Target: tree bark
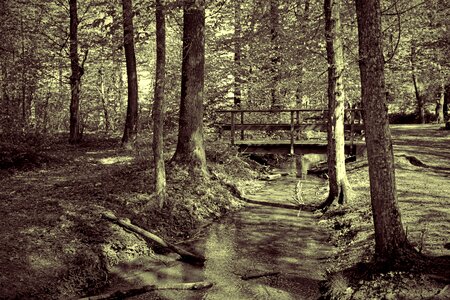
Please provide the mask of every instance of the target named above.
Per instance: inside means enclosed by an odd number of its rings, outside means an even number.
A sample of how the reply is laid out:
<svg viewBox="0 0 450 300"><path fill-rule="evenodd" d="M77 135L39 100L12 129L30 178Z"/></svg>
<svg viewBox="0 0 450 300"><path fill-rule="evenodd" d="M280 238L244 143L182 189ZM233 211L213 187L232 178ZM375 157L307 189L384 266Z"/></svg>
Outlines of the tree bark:
<svg viewBox="0 0 450 300"><path fill-rule="evenodd" d="M355 0L358 24L359 46L359 62L361 81L362 100L365 111L365 119L366 141L368 156L370 183L371 201L375 231L375 249L376 259L385 266L400 259L406 250L412 250L402 225L400 213L397 201L393 150L388 120L388 113L386 102L382 40L380 0Z"/></svg>
<svg viewBox="0 0 450 300"><path fill-rule="evenodd" d="M328 145L327 150L329 185L329 194L325 202L318 206L319 209L326 209L337 199L340 205L346 202L350 192L350 185L347 178L345 166L345 148L344 125L344 117L345 101L343 77L344 65L343 44L340 36L341 28L340 12L341 0L324 0L325 26L325 32L328 67L328 113L327 136Z"/></svg>
<svg viewBox="0 0 450 300"><path fill-rule="evenodd" d="M183 7L183 46L181 94L178 141L176 151L171 161L188 166L193 171L200 170L204 176L206 173L206 160L203 139L203 113L204 109L203 104L204 77L205 49L205 0L185 0Z"/></svg>
<svg viewBox="0 0 450 300"><path fill-rule="evenodd" d="M127 111L124 132L122 139L122 145L126 146L136 138L138 122L138 87L134 41L133 12L132 0L122 0L123 10L124 45L127 72L128 94L128 98Z"/></svg>
<svg viewBox="0 0 450 300"><path fill-rule="evenodd" d="M163 207L165 198L166 182L164 155L164 142L163 133L165 113L165 73L166 51L165 15L164 6L164 0L156 0L156 9L155 13L156 17L156 68L153 113L153 151L155 168L154 169L154 180L155 194L160 207Z"/></svg>
<svg viewBox="0 0 450 300"><path fill-rule="evenodd" d="M70 117L70 128L69 143L74 144L79 143L82 137L80 125L81 121L80 116L79 104L80 100L79 98L81 78L83 74L83 70L79 63L78 48L78 27L77 4L77 0L69 0L70 10L70 50L71 72L70 80L71 90Z"/></svg>

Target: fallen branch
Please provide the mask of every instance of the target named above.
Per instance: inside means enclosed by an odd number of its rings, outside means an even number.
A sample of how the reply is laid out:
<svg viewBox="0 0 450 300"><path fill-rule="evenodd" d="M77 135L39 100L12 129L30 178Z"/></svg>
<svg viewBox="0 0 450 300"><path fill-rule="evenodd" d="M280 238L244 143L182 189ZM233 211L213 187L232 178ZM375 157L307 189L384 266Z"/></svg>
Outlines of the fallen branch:
<svg viewBox="0 0 450 300"><path fill-rule="evenodd" d="M116 217L113 213L109 212L107 213L103 213L102 216L106 219L115 223L121 226L126 229L138 234L146 239L150 240L156 243L160 246L164 248L168 249L180 255L181 259L186 262L192 264L199 265L203 265L205 261L205 258L197 254L192 253L185 250L167 242L160 237L141 228L133 224L127 219L120 219Z"/></svg>
<svg viewBox="0 0 450 300"><path fill-rule="evenodd" d="M210 288L213 284L211 282L203 281L204 282L183 283L164 285L148 285L138 288L121 291L117 291L89 297L81 298L78 300L113 300L124 299L138 295L144 294L152 291L161 290L197 290Z"/></svg>
<svg viewBox="0 0 450 300"><path fill-rule="evenodd" d="M260 278L262 277L275 276L280 274L280 272L276 271L268 271L270 272L257 273L242 275L241 278L243 280L248 280Z"/></svg>

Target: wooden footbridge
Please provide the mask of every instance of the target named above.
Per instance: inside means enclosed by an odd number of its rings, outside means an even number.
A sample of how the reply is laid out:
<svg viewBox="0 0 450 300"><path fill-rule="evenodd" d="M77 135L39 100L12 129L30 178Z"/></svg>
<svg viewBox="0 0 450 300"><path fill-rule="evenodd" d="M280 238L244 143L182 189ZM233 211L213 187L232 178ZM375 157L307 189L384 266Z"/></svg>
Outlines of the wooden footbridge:
<svg viewBox="0 0 450 300"><path fill-rule="evenodd" d="M328 111L324 109L279 109L275 110L259 109L233 109L216 111L221 115L218 125L221 136L228 132L231 144L238 146L241 152L254 153L295 154L326 153L327 149L327 117ZM361 109L347 109L345 113L345 150L347 155L354 156L365 155L365 143L363 137L364 128Z"/></svg>

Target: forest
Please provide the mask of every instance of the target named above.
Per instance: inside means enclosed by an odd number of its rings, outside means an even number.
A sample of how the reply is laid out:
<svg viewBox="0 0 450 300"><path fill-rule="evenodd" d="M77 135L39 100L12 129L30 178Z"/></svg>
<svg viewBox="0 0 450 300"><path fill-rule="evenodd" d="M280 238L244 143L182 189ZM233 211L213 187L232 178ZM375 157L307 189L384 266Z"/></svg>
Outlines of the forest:
<svg viewBox="0 0 450 300"><path fill-rule="evenodd" d="M0 299L446 299L450 298L450 212L446 204L450 199L450 6L446 1L396 0L112 0L0 0L0 212L2 244L0 248Z"/></svg>

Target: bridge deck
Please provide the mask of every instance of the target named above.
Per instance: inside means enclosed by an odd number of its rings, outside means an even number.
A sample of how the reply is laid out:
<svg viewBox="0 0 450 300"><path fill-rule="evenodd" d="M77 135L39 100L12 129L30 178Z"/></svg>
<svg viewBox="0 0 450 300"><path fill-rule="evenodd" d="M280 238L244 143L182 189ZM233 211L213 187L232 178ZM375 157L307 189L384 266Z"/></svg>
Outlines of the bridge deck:
<svg viewBox="0 0 450 300"><path fill-rule="evenodd" d="M237 140L234 145L238 146L240 151L246 153L264 153L287 154L298 154L321 153L327 153L327 140L297 140L293 142L293 152L292 149L292 142L289 140ZM361 140L353 141L345 141L345 150L346 154L350 155L363 156L366 148L365 142Z"/></svg>

